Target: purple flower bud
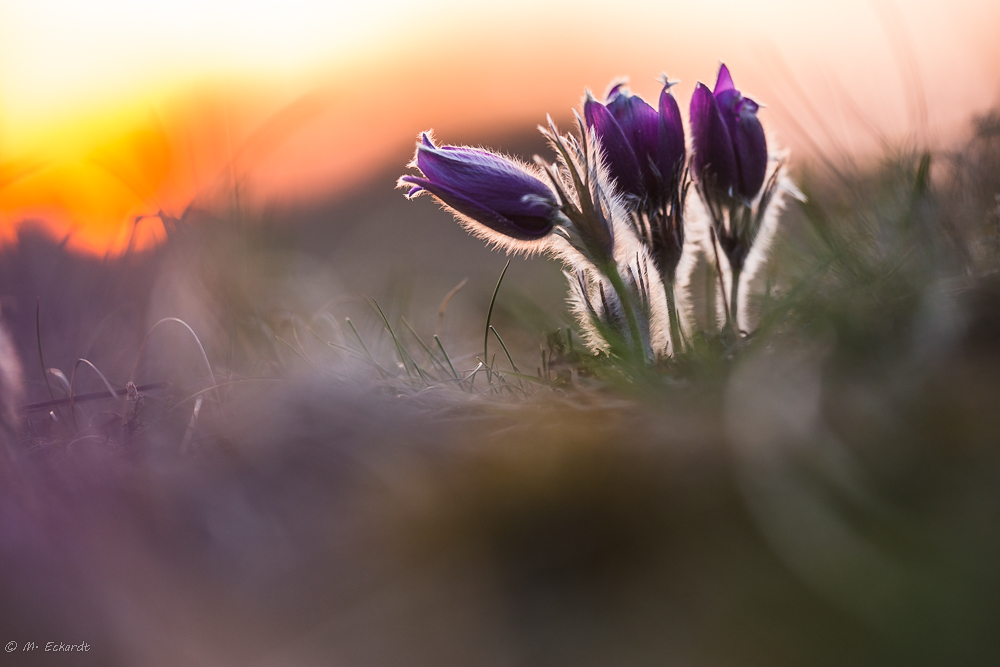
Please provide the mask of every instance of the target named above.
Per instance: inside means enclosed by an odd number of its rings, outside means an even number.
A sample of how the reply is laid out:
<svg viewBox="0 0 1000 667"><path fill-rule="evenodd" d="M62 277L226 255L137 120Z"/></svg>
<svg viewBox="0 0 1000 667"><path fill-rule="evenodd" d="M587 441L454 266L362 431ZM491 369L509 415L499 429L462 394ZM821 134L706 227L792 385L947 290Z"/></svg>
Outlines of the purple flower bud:
<svg viewBox="0 0 1000 667"><path fill-rule="evenodd" d="M646 193L638 160L629 138L609 108L599 102L588 94L584 107L584 113L587 126L593 129L599 139L606 166L620 193L640 199L644 198Z"/></svg>
<svg viewBox="0 0 1000 667"><path fill-rule="evenodd" d="M484 150L465 147L435 146L425 132L418 146L413 166L418 167L423 174L423 178L409 175L402 176L399 183L413 185L406 196L413 197L424 191L431 193L452 209L502 235L522 241L539 239L550 233L557 222L560 205L553 191L544 183L515 162Z"/></svg>
<svg viewBox="0 0 1000 667"><path fill-rule="evenodd" d="M758 106L753 100L743 97L735 87L728 68L722 64L714 91L710 93L707 87L700 83L696 87L691 103L691 120L694 152L693 163L694 172L703 184L712 183L722 191L732 193L748 200L756 196L764 183L768 159L766 141L763 129L756 115Z"/></svg>
<svg viewBox="0 0 1000 667"><path fill-rule="evenodd" d="M735 157L729 133L716 101L710 90L702 84L698 83L692 96L690 111L693 147L693 171L704 185L711 182L723 191L730 191L734 184L736 173Z"/></svg>
<svg viewBox="0 0 1000 667"><path fill-rule="evenodd" d="M589 98L584 108L588 125L595 128L604 148L611 172L623 193L654 204L659 204L669 199L678 165L685 157L684 132L678 107L666 84L661 94L659 112L641 98L630 94L622 83L611 88L606 107Z"/></svg>
<svg viewBox="0 0 1000 667"><path fill-rule="evenodd" d="M659 143L656 161L657 167L665 183L671 183L678 170L678 165L682 165L686 156L686 151L683 125L679 108L676 100L670 92L671 83L665 82L659 101L659 130L658 137Z"/></svg>
<svg viewBox="0 0 1000 667"><path fill-rule="evenodd" d="M659 137L659 118L657 112L640 97L632 95L626 90L622 90L619 85L612 89L613 95L609 95L607 107L619 125L630 146L638 164L644 188L644 194L656 193L659 189L657 175L650 166L657 164Z"/></svg>

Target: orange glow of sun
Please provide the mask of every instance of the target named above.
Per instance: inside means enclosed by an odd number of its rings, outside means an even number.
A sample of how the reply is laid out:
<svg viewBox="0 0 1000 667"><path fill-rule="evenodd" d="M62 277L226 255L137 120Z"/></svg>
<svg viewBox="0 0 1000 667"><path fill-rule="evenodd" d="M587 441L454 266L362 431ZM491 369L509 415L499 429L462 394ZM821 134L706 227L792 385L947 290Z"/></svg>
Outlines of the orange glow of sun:
<svg viewBox="0 0 1000 667"><path fill-rule="evenodd" d="M683 104L697 80L711 81L720 58L731 64L740 87L768 105L762 116L797 153L832 146L863 147L867 125L904 127L913 97L925 96L932 126L954 133L973 114L1000 102L1000 51L992 27L1000 23L1000 6L988 0L881 2L847 0L834 6L780 0L650 3L626 0L614 5L576 0L523 0L477 5L450 0L351 2L340 0L290 0L247 3L236 0L92 0L25 0L0 5L0 221L0 243L12 240L22 220L38 220L74 247L101 254L153 243L165 234L157 213L178 217L192 204L225 202L238 189L251 202L319 196L351 189L396 159L402 165L419 131L434 128L440 140L471 139L484 129L538 123L548 112L565 117L587 86L599 93L613 77L631 73L635 92L655 96L657 75L664 69L683 83L675 89ZM906 89L909 66L923 76L925 90ZM874 7L897 7L889 25ZM768 54L776 54L796 72L790 77ZM910 43L912 63L894 45Z"/></svg>

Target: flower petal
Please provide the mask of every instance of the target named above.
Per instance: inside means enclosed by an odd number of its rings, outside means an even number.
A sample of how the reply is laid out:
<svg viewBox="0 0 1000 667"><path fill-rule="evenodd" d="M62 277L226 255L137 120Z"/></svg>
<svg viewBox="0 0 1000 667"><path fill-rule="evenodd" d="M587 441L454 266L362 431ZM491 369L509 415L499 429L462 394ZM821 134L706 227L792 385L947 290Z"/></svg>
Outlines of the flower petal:
<svg viewBox="0 0 1000 667"><path fill-rule="evenodd" d="M713 184L724 191L728 191L733 187L736 177L736 161L729 131L714 96L704 84L699 83L696 87L691 102L690 115L693 144L693 169L703 185Z"/></svg>
<svg viewBox="0 0 1000 667"><path fill-rule="evenodd" d="M713 94L717 97L722 93L729 90L736 90L734 83L729 70L725 64L721 64Z"/></svg>
<svg viewBox="0 0 1000 667"><path fill-rule="evenodd" d="M556 195L548 186L519 164L502 156L481 149L449 146L435 146L426 132L418 144L414 164L423 172L422 176L405 175L400 180L400 185L411 186L407 195L413 198L426 190L458 213L487 228L508 237L520 240L535 240L552 232L559 215L559 204Z"/></svg>
<svg viewBox="0 0 1000 667"><path fill-rule="evenodd" d="M743 106L743 110L737 119L733 140L739 175L737 189L742 196L749 200L756 196L765 181L768 158L766 140L762 126L755 114L757 105L748 100L744 100L752 104Z"/></svg>
<svg viewBox="0 0 1000 667"><path fill-rule="evenodd" d="M445 204L459 213L501 234L519 240L534 240L542 238L552 231L554 225L553 216L524 214L506 216L465 196L456 190L430 180L413 176L404 176L402 180L432 194Z"/></svg>
<svg viewBox="0 0 1000 667"><path fill-rule="evenodd" d="M606 96L606 103L610 103L622 93L624 88L627 90L627 81L622 81L614 84L609 90Z"/></svg>
<svg viewBox="0 0 1000 667"><path fill-rule="evenodd" d="M417 153L417 165L431 183L458 193L482 206L508 217L522 215L535 216L543 207L536 201L530 203L523 201L523 195L534 195L539 199L551 201L555 206L555 198L548 186L513 163L488 151L464 147L437 147L420 144Z"/></svg>
<svg viewBox="0 0 1000 667"><path fill-rule="evenodd" d="M677 101L669 90L671 84L667 83L660 94L658 118L659 122L658 135L658 149L656 159L657 166L666 184L670 182L678 164L683 162L686 154L684 131L682 119Z"/></svg>
<svg viewBox="0 0 1000 667"><path fill-rule="evenodd" d="M659 141L659 117L657 111L640 97L624 93L619 95L607 105L608 110L612 113L631 147L637 161L646 192L653 193L657 191L659 178L651 166L656 163Z"/></svg>
<svg viewBox="0 0 1000 667"><path fill-rule="evenodd" d="M645 195L638 161L631 144L608 108L589 96L583 108L587 126L593 128L600 142L606 166L616 183L616 187L621 193L638 197Z"/></svg>

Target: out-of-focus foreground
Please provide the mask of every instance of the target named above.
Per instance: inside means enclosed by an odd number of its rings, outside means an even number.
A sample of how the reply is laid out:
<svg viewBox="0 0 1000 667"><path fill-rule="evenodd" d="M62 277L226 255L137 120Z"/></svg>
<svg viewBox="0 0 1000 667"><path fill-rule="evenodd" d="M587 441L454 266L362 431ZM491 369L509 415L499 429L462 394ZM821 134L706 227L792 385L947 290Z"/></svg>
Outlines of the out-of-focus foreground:
<svg viewBox="0 0 1000 667"><path fill-rule="evenodd" d="M24 398L11 395L13 362L0 339L0 385L19 414L5 416L0 467L0 640L18 642L10 664L50 664L51 653L21 650L25 642L88 643L89 653L60 657L74 664L115 665L536 665L989 664L1000 658L1000 412L1000 116L979 118L973 139L952 155L901 151L872 166L828 165L799 175L809 201L790 210L758 300L761 324L744 345L729 351L697 346L665 369L628 373L588 361L566 340L562 276L544 262L514 260L490 318L521 372L511 372L494 337L498 375L474 375L492 290L503 263L436 210L385 196L391 177L332 209L192 211L186 220L165 221L170 237L158 248L102 260L70 253L57 241L26 229L0 259L2 312L27 384ZM465 276L470 280L450 301L440 302Z"/></svg>

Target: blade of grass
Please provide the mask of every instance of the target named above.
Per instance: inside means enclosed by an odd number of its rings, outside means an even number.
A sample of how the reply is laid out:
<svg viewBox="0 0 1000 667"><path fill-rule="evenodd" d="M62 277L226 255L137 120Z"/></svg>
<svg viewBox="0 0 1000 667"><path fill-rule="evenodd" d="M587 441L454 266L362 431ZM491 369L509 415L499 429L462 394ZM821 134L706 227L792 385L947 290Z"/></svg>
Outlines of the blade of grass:
<svg viewBox="0 0 1000 667"><path fill-rule="evenodd" d="M175 317L167 317L156 322L147 332L140 345L129 379L133 383L144 351L152 333L162 325L171 322L179 324L185 328L193 338L198 347L200 353L214 388L218 386L218 384L204 348L200 339L191 327L184 321ZM216 391L216 399L225 419L226 416L220 392Z"/></svg>
<svg viewBox="0 0 1000 667"><path fill-rule="evenodd" d="M182 455L187 453L189 447L192 439L198 417L200 413L204 398L202 395L197 397L189 422L180 446L180 452Z"/></svg>
<svg viewBox="0 0 1000 667"><path fill-rule="evenodd" d="M112 398L116 398L118 394L104 375L93 363L85 359L78 359L71 374L70 387L69 404L75 431L79 431L78 425L75 412L75 399L74 395L75 379L77 370L81 363L85 364L94 370L103 382L108 392Z"/></svg>
<svg viewBox="0 0 1000 667"><path fill-rule="evenodd" d="M736 329L736 325L733 321L730 312L730 308L725 286L725 281L723 276L717 242L717 236L714 226L710 226L710 241L712 244L712 248L715 261L715 268L718 281L718 286L721 293L727 325ZM737 336L738 338L738 331L736 331Z"/></svg>
<svg viewBox="0 0 1000 667"><path fill-rule="evenodd" d="M508 259L500 275L493 294L488 312L486 323L486 328L484 332L484 349L483 360L489 359L488 352L488 342L491 325L491 317L502 281L511 261ZM491 372L487 377L492 384Z"/></svg>
<svg viewBox="0 0 1000 667"><path fill-rule="evenodd" d="M318 368L317 365L307 358L292 345L287 341L280 336L276 334L274 336L275 339L284 345L298 357L311 366Z"/></svg>
<svg viewBox="0 0 1000 667"><path fill-rule="evenodd" d="M406 359L410 356L404 352L402 346L391 327L384 313L376 300L372 297L371 301L380 316L392 338L401 362L408 376L412 378L412 374ZM413 363L411 357L410 361Z"/></svg>
<svg viewBox="0 0 1000 667"><path fill-rule="evenodd" d="M292 321L299 323L318 340L323 344L339 352L345 352L359 359L365 360L364 356L348 346L339 344L325 339L313 328L307 323L296 316ZM320 317L332 323L337 332L341 335L343 341L343 333L333 316L323 312ZM299 342L300 347L304 351L304 346Z"/></svg>
<svg viewBox="0 0 1000 667"><path fill-rule="evenodd" d="M438 367L443 372L445 369L432 350L422 339L405 317L401 317L401 320L404 325L425 351L434 365Z"/></svg>
<svg viewBox="0 0 1000 667"><path fill-rule="evenodd" d="M434 378L425 371L418 365L414 363L414 368L427 386L433 385L438 381Z"/></svg>
<svg viewBox="0 0 1000 667"><path fill-rule="evenodd" d="M56 378L61 384L67 396L68 396L70 390L69 381L61 370L56 368L47 369L48 374Z"/></svg>
<svg viewBox="0 0 1000 667"><path fill-rule="evenodd" d="M204 395L222 388L231 387L251 383L280 383L286 381L282 378L243 378L226 382L222 382L195 392L177 402L172 406L163 410L148 422L144 424L140 430L134 435L137 437L148 431L154 426L160 422L164 417L188 402Z"/></svg>
<svg viewBox="0 0 1000 667"><path fill-rule="evenodd" d="M26 404L18 408L23 412L29 412L48 408L69 403L71 399L68 396L64 398L34 403ZM109 398L108 391L99 391L76 395L72 398L74 403L81 403L105 398ZM136 391L143 392L168 387L171 385L167 382L158 382L137 386ZM127 393L127 389L115 389L115 397L120 396L125 396Z"/></svg>
<svg viewBox="0 0 1000 667"><path fill-rule="evenodd" d="M494 327L490 325L490 329L498 341L500 343L505 354L514 371L518 373L520 372L513 360L504 342Z"/></svg>
<svg viewBox="0 0 1000 667"><path fill-rule="evenodd" d="M349 317L344 319L361 346L369 362L373 364L382 376L383 378L387 378L391 375L376 361L357 330L350 318Z"/></svg>
<svg viewBox="0 0 1000 667"><path fill-rule="evenodd" d="M483 361L476 356L477 361L479 362L475 369L464 379L469 380L469 384L470 390L474 387L475 378L479 371L486 367Z"/></svg>
<svg viewBox="0 0 1000 667"><path fill-rule="evenodd" d="M442 353L455 379L459 379L459 376L446 351L439 337L435 333L434 339Z"/></svg>
<svg viewBox="0 0 1000 667"><path fill-rule="evenodd" d="M348 354L363 361L370 361L367 357L356 350L350 347L344 345L340 345L331 341L324 341L324 343L332 349Z"/></svg>
<svg viewBox="0 0 1000 667"><path fill-rule="evenodd" d="M291 322L294 340L298 345L302 355L307 361L316 367L325 370L316 362L312 358L308 353L298 335L298 326L301 325L318 340L326 346L331 342L325 340L306 322L296 315L292 315Z"/></svg>

